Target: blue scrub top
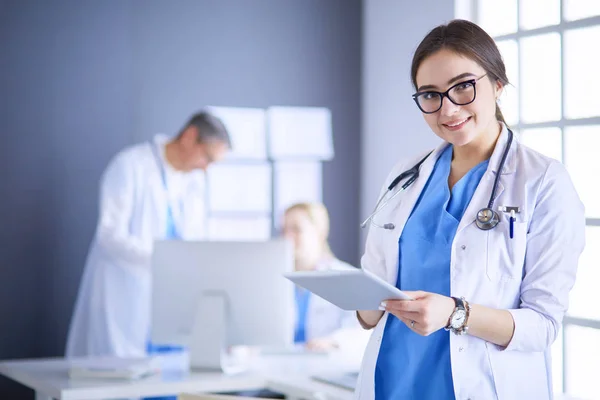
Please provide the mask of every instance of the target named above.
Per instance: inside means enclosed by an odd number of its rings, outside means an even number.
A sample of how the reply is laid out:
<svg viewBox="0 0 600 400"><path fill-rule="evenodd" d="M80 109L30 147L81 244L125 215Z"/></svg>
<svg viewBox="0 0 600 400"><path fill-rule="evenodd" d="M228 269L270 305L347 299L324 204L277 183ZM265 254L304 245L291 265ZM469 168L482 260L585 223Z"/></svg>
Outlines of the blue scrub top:
<svg viewBox="0 0 600 400"><path fill-rule="evenodd" d="M452 243L460 221L488 165L488 160L477 165L458 181L450 193L448 181L453 151L453 146L448 146L442 153L436 162L434 169L417 202L399 240L399 268L396 286L402 290L412 291L421 290L450 296L450 263ZM449 332L442 329L426 337L417 334L392 314L388 314L375 371L375 394L377 400L416 399L422 400L433 399L455 399L451 370Z"/></svg>

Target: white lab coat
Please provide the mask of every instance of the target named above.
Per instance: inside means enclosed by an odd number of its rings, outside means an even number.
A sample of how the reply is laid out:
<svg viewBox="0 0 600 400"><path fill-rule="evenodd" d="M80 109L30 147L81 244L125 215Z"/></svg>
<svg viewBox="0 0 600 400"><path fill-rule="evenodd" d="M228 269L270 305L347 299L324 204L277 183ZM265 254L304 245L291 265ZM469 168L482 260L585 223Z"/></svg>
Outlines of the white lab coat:
<svg viewBox="0 0 600 400"><path fill-rule="evenodd" d="M150 328L151 281L150 264L154 240L163 238L166 232L168 203L172 205L173 219L181 237L190 240L203 238L205 225L204 212L204 173L200 171L181 173L171 168L164 158L164 150L168 137L157 134L153 140L165 169L169 193L167 195L158 164L150 143L146 142L123 150L112 159L101 180L98 226L87 259L69 332L66 353L67 357L109 355L125 357L144 356Z"/></svg>
<svg viewBox="0 0 600 400"><path fill-rule="evenodd" d="M307 310L306 321L306 340L309 341L313 339L326 338L330 338L337 342L339 349L334 352L349 363L359 365L371 332L363 330L357 319L354 311L346 311L316 295L311 295ZM354 267L336 258L330 258L320 262L317 266L316 270L336 270L355 269Z"/></svg>
<svg viewBox="0 0 600 400"><path fill-rule="evenodd" d="M568 306L568 295L575 281L578 259L584 247L585 225L584 208L563 165L532 150L514 140L506 160L496 193L495 206L520 206L521 210L514 227L514 239L509 239L508 215L500 213L501 223L494 229L485 232L477 228L474 222L477 211L487 205L508 134L504 127L486 171L458 227L451 249L451 296L464 297L471 303L510 311L515 321L514 335L508 346L503 348L470 335L450 335L451 366L456 400L493 399L503 400L526 399L552 399L550 347L559 332L564 314ZM395 223L395 230L385 230L371 226L362 260L362 266L395 285L398 272L398 238L439 156L447 144L441 144L422 165L420 176L406 192L393 199L375 218L378 224ZM386 313L374 329L365 353L355 397L364 400L374 398L374 371L387 317ZM386 186L401 172L411 167L426 154L396 165L386 180Z"/></svg>

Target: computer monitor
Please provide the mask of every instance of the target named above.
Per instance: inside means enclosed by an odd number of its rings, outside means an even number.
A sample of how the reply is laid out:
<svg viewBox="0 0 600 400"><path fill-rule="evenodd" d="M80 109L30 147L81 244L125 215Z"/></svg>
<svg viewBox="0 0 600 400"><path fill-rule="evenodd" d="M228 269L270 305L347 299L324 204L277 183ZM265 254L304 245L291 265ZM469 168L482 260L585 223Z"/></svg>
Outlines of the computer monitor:
<svg viewBox="0 0 600 400"><path fill-rule="evenodd" d="M293 270L293 250L291 244L282 238L261 242L181 241L156 241L152 259L153 280L151 341L158 344L182 345L189 348L192 367L208 369L222 369L223 349L236 345L282 347L290 346L293 341L294 300L292 283L282 275Z"/></svg>

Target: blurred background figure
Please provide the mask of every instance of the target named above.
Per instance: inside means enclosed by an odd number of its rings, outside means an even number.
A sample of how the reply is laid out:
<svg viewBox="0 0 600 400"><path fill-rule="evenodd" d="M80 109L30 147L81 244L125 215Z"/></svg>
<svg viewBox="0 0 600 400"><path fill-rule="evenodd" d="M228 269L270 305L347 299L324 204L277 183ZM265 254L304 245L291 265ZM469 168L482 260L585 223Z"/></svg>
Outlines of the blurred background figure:
<svg viewBox="0 0 600 400"><path fill-rule="evenodd" d="M101 180L99 217L95 236L89 252L68 336L66 357L94 356L142 357L148 353L165 352L179 349L149 343L150 323L151 285L150 263L154 239L202 239L204 226L205 171L212 163L221 159L231 147L229 135L223 123L211 114L202 111L192 117L174 139L158 134L152 140L124 149L115 156L106 169Z"/></svg>
<svg viewBox="0 0 600 400"><path fill-rule="evenodd" d="M348 356L355 357L361 357L367 342L369 334L360 327L354 312L343 310L334 305L302 288L295 286L296 308L296 321L294 343L304 345L309 350L319 350L323 351L338 350ZM292 241L294 247L295 271L312 271L336 269L351 269L355 267L336 258L328 245L329 225L329 216L326 207L320 203L299 203L291 206L285 211L282 230L283 236Z"/></svg>

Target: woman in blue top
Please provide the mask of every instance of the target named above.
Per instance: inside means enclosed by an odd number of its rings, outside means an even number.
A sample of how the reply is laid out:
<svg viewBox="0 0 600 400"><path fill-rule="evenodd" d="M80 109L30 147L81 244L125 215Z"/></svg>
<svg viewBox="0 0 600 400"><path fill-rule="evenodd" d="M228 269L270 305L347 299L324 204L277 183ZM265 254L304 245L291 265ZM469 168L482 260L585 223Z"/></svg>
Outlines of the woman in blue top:
<svg viewBox="0 0 600 400"><path fill-rule="evenodd" d="M583 207L563 165L520 144L505 123L497 101L508 81L501 56L492 38L476 25L467 21L456 20L431 30L418 47L413 58L411 76L416 92L412 97L432 131L444 141L436 150L399 164L388 176L382 195L402 171L419 170L416 179L402 178L373 216L361 265L406 292L413 300L390 300L383 303L379 311L358 311L358 317L364 328L375 328L365 352L356 394L359 399L499 399L552 399L549 347L557 336L575 278L578 259L584 246L585 217ZM404 186L407 191L395 197Z"/></svg>
<svg viewBox="0 0 600 400"><path fill-rule="evenodd" d="M294 343L310 350L333 351L342 356L347 360L360 362L369 335L360 326L352 312L343 310L301 288L295 287L296 310ZM353 269L354 267L336 258L329 245L328 240L330 225L328 211L322 203L311 202L304 202L291 205L286 209L283 217L282 234L294 244L295 271L308 271L338 269Z"/></svg>

